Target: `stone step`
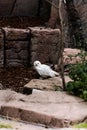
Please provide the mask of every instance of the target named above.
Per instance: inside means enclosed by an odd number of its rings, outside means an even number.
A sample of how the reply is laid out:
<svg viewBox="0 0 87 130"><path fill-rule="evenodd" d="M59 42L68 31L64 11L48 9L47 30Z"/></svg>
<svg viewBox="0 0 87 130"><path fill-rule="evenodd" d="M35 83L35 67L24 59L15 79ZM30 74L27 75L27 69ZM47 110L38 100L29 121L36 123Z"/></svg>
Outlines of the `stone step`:
<svg viewBox="0 0 87 130"><path fill-rule="evenodd" d="M87 102L85 102L81 99L73 96L71 96L64 92L58 92L49 91L51 92L45 91L38 93L34 93L30 95L26 96L22 94L19 94L15 92L11 91L7 91L2 90L1 92L0 90L0 107L1 105L0 114L2 115L14 118L17 120L21 120L33 123L40 124L44 125L44 127L56 127L60 128L64 127L68 127L73 124L76 123L83 121L87 116ZM7 93L7 97L6 95ZM10 100L7 100L8 99Z"/></svg>
<svg viewBox="0 0 87 130"><path fill-rule="evenodd" d="M44 90L51 90L55 91L62 90L62 80L60 76L58 77L57 77L41 80L43 79L33 79L28 83L24 86L24 93L28 93L27 94L33 89ZM65 81L66 83L72 80L67 76L65 76Z"/></svg>

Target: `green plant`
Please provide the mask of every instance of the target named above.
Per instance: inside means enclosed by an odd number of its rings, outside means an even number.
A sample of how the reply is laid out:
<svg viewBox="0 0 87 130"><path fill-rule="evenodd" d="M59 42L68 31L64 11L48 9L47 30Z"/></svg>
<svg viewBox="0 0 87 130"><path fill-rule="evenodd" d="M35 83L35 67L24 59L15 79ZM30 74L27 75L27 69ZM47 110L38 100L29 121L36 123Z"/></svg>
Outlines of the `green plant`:
<svg viewBox="0 0 87 130"><path fill-rule="evenodd" d="M78 63L77 64L70 67L70 71L69 75L72 80L73 78L73 81L68 82L66 86L66 90L70 93L71 93L82 98L86 101L87 101L87 61L85 57L86 57L87 53L84 53L80 52L82 53L78 55L80 56L82 62Z"/></svg>
<svg viewBox="0 0 87 130"><path fill-rule="evenodd" d="M0 128L11 128L12 130L12 126L8 124L6 124L0 123Z"/></svg>
<svg viewBox="0 0 87 130"><path fill-rule="evenodd" d="M82 123L74 125L74 128L87 128L87 123Z"/></svg>
<svg viewBox="0 0 87 130"><path fill-rule="evenodd" d="M61 91L63 89L59 87L60 86L54 85L53 84L54 91Z"/></svg>

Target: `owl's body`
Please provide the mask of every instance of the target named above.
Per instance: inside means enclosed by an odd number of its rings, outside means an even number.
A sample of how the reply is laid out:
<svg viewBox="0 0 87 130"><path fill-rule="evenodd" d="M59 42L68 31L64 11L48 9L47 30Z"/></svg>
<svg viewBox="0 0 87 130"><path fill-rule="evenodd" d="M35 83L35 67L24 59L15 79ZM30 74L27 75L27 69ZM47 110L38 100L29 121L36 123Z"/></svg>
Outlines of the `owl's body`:
<svg viewBox="0 0 87 130"><path fill-rule="evenodd" d="M43 64L40 63L40 61L35 61L34 64L34 66L36 70L41 77L52 77L59 76L59 73L56 72L50 68L50 66Z"/></svg>

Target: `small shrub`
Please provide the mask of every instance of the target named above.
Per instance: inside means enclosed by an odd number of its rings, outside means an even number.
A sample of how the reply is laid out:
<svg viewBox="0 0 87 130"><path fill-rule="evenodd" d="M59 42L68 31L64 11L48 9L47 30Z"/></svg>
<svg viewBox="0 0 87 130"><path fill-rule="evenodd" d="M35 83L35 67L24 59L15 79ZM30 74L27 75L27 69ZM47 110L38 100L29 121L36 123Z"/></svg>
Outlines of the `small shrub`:
<svg viewBox="0 0 87 130"><path fill-rule="evenodd" d="M81 123L76 125L75 124L74 128L87 128L87 123Z"/></svg>
<svg viewBox="0 0 87 130"><path fill-rule="evenodd" d="M0 128L11 128L12 130L12 126L8 124L6 124L0 123Z"/></svg>
<svg viewBox="0 0 87 130"><path fill-rule="evenodd" d="M86 101L87 101L87 60L84 60L83 59L85 59L85 57L87 53L85 54L84 52L84 55L82 54L83 55L79 54L81 58L82 58L82 62L81 63L77 63L77 64L70 67L70 71L69 75L70 77L73 81L68 82L66 86L66 90L70 93L71 93L82 98Z"/></svg>
<svg viewBox="0 0 87 130"><path fill-rule="evenodd" d="M59 87L60 86L54 85L53 84L54 91L61 91L63 89Z"/></svg>

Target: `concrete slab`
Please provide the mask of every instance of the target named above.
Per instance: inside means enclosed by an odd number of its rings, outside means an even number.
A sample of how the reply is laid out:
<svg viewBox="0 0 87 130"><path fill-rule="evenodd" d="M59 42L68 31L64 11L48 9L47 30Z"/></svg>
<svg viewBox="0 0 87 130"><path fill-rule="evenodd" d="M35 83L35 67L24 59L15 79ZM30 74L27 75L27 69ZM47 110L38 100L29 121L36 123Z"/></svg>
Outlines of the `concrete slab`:
<svg viewBox="0 0 87 130"><path fill-rule="evenodd" d="M87 117L87 102L85 102L81 99L73 96L71 96L64 92L52 91L48 92L49 91L45 91L38 93L34 93L31 95L26 96L21 94L18 95L18 93L12 91L12 96L17 98L11 98L10 100L6 100L4 96L6 95L6 91L4 90L3 89L0 93L2 93L2 91L4 91L3 94L1 94L0 95L2 95L2 98L0 98L0 101L1 103L3 99L3 104L1 104L0 114L2 115L11 117L16 119L38 124L43 124L45 128L46 127L68 127L74 123L77 123L82 121L86 119ZM8 97L6 96L7 99L9 97L9 93L8 96ZM11 96L11 91L10 94Z"/></svg>

